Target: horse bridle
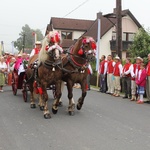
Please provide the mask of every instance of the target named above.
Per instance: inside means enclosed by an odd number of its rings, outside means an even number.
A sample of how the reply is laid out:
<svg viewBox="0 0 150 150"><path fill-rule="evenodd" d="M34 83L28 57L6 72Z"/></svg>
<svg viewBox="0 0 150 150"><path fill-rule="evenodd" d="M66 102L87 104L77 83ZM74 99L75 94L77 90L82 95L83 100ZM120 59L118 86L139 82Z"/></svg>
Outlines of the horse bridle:
<svg viewBox="0 0 150 150"><path fill-rule="evenodd" d="M52 43L49 43L47 51L47 55L48 55L52 58L54 58L54 61L47 60L44 62L44 66L48 68L52 68L50 67L54 68L62 63L62 61L59 57L59 59L55 59L55 57L54 50L58 49L59 50L59 54L62 53L62 49L59 45L54 43L53 45L49 45Z"/></svg>
<svg viewBox="0 0 150 150"><path fill-rule="evenodd" d="M54 49L55 51L57 49L59 52L60 55L63 51L62 49L58 44L54 43L52 44L54 45L50 45L50 43L49 43L47 51L47 53L50 57L55 58L56 53L55 55L54 53Z"/></svg>

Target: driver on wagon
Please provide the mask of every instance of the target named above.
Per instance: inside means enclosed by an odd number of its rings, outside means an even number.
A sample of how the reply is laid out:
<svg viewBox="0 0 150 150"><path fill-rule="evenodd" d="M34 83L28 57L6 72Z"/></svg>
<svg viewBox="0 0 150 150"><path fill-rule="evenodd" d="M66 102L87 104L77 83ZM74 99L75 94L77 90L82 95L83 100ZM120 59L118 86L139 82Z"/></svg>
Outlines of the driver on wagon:
<svg viewBox="0 0 150 150"><path fill-rule="evenodd" d="M30 56L31 57L35 55L35 54L39 54L39 53L41 49L41 45L42 45L40 41L36 41L35 46L35 48L31 51Z"/></svg>

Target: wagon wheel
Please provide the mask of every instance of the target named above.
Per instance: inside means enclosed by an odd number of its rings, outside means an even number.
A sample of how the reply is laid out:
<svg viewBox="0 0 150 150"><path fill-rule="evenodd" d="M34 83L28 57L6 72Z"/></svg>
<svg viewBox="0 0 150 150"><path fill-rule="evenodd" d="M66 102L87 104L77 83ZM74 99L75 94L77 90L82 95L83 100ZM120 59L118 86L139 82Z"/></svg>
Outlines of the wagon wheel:
<svg viewBox="0 0 150 150"><path fill-rule="evenodd" d="M28 94L26 81L24 78L22 85L22 91L24 102L27 102L28 96Z"/></svg>
<svg viewBox="0 0 150 150"><path fill-rule="evenodd" d="M15 80L14 73L12 76L12 90L14 95L18 94L17 93L17 84Z"/></svg>

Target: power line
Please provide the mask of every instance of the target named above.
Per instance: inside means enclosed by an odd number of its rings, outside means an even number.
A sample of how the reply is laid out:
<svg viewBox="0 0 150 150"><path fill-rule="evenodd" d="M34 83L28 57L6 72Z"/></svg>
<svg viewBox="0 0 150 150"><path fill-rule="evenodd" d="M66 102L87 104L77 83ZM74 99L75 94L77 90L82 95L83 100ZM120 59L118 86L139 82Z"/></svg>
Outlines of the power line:
<svg viewBox="0 0 150 150"><path fill-rule="evenodd" d="M65 15L64 17L68 16L70 14L82 6L90 0L87 0L85 1L79 5L74 9ZM40 30L44 30L46 28L44 27L42 28L40 28Z"/></svg>
<svg viewBox="0 0 150 150"><path fill-rule="evenodd" d="M74 9L65 15L64 17L68 16L70 14L82 6L90 0L87 0L85 1L79 5Z"/></svg>

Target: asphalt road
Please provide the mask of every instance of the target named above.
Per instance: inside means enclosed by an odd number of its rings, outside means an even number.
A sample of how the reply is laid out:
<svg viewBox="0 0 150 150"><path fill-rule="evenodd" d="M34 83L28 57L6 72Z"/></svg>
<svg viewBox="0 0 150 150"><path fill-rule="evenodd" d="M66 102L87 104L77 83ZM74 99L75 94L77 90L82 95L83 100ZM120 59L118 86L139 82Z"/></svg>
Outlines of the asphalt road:
<svg viewBox="0 0 150 150"><path fill-rule="evenodd" d="M12 94L11 87L6 86L8 87L4 87L4 93L0 93L0 150L150 150L150 104L137 104L128 100L124 100L121 98L115 98L109 95L100 93L96 91L88 91L87 98L86 96L85 102L81 111L76 110L74 116L69 116L66 110L68 103L66 89L64 92L62 98L64 106L60 107L58 114L54 115L52 113L52 119L44 119L43 114L38 108L31 110L29 102L25 103L23 100L21 91L18 91L17 95L15 96ZM74 97L76 101L80 93L80 89L74 89ZM49 97L52 98L52 91L48 91L49 93ZM52 99L49 102L49 106L51 110L51 105Z"/></svg>

